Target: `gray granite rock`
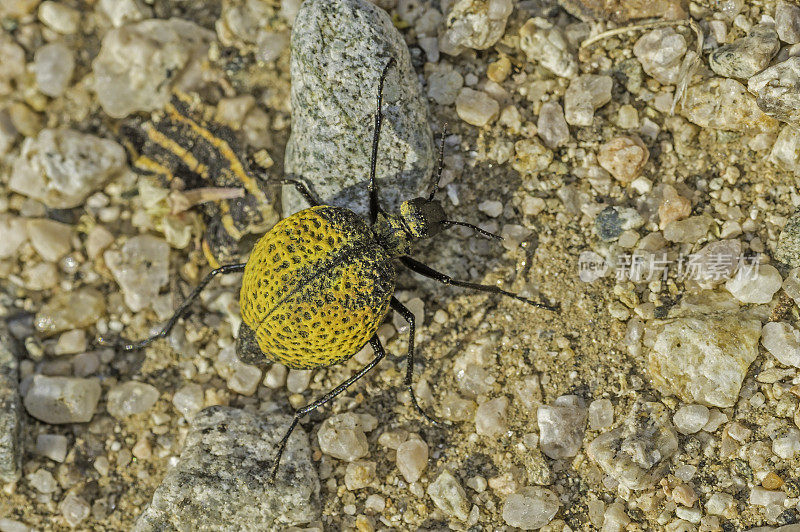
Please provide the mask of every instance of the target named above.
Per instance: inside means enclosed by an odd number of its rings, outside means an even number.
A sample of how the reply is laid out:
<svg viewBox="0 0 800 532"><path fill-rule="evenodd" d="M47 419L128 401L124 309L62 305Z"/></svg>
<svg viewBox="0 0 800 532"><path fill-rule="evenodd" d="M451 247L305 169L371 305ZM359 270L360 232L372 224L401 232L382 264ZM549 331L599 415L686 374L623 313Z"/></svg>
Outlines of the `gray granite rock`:
<svg viewBox="0 0 800 532"><path fill-rule="evenodd" d="M20 439L21 433L21 414L22 410L19 393L17 346L15 339L9 334L7 325L4 321L0 321L0 482L14 482L20 477L21 471L22 447Z"/></svg>
<svg viewBox="0 0 800 532"><path fill-rule="evenodd" d="M215 406L201 411L194 419L178 464L169 471L148 505L135 523L133 530L140 532L162 530L195 531L239 530L274 530L307 523L318 518L320 509L319 494L320 486L316 471L311 461L308 437L299 426L294 432L285 451L275 484L270 484L269 477L277 444L292 419L288 416L271 414L260 416L231 407Z"/></svg>
<svg viewBox="0 0 800 532"><path fill-rule="evenodd" d="M797 210L789 219L781 231L775 253L775 259L794 268L800 267L800 210Z"/></svg>
<svg viewBox="0 0 800 532"><path fill-rule="evenodd" d="M737 39L732 43L724 45L716 49L709 57L709 65L717 74L726 77L748 79L767 67L770 61L780 49L780 44L777 32L772 24L758 24L751 29L747 36Z"/></svg>
<svg viewBox="0 0 800 532"><path fill-rule="evenodd" d="M384 91L384 122L379 145L377 171L381 205L388 210L396 209L401 201L418 195L429 187L436 152L428 122L428 113L406 44L386 13L367 0L309 0L304 2L295 20L291 43L292 107L292 132L286 148L285 171L302 177L323 203L349 207L359 214L367 213L369 168L379 76L391 57L398 63L390 69ZM292 187L283 187L283 215L288 215L307 206Z"/></svg>

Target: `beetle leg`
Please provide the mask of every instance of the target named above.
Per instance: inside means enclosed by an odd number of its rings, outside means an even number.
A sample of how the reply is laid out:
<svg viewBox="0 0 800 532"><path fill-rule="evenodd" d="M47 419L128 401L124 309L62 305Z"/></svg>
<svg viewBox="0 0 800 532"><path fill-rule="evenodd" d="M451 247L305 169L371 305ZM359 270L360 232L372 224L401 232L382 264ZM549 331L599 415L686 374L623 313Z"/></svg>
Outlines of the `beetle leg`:
<svg viewBox="0 0 800 532"><path fill-rule="evenodd" d="M265 184L288 185L294 186L297 191L306 201L311 207L320 205L319 201L310 191L307 185L302 180L291 178L284 178L274 179L263 177L266 174L262 174L262 179Z"/></svg>
<svg viewBox="0 0 800 532"><path fill-rule="evenodd" d="M332 400L343 392L357 381L363 377L381 361L385 356L385 350L375 334L369 341L375 352L375 358L355 374L315 401L296 411L293 419L286 433L280 442L272 471L270 475L270 483L275 480L282 455L284 451L290 436L301 418L307 414L313 411Z"/></svg>
<svg viewBox="0 0 800 532"><path fill-rule="evenodd" d="M370 223L374 224L381 209L379 205L376 182L376 170L378 147L381 127L383 119L382 108L382 100L384 83L390 67L396 63L395 58L390 58L382 72L379 82L373 139L370 165L369 196L369 211Z"/></svg>
<svg viewBox="0 0 800 532"><path fill-rule="evenodd" d="M246 263L239 263L222 266L213 270L205 277L182 303L169 320L162 330L154 335L140 341L131 343L123 343L118 340L114 342L101 337L97 341L102 345L109 345L125 351L131 351L141 349L158 339L166 337L171 331L177 322L188 310L191 305L197 298L209 282L217 275L222 274L235 273L244 271Z"/></svg>
<svg viewBox="0 0 800 532"><path fill-rule="evenodd" d="M414 272L442 283L449 285L473 289L474 290L498 294L505 296L510 297L536 307L552 311L557 311L561 308L557 305L551 305L546 303L534 301L491 285L485 285L469 282L456 280L408 256L403 256L399 259L405 266Z"/></svg>
<svg viewBox="0 0 800 532"><path fill-rule="evenodd" d="M426 419L430 422L436 425L441 424L438 420L426 413L419 404L415 393L412 386L415 350L414 346L415 338L415 318L412 312L396 298L392 297L390 305L397 312L409 323L409 332L408 349L406 357L406 374L404 384L410 395L412 403L418 412Z"/></svg>

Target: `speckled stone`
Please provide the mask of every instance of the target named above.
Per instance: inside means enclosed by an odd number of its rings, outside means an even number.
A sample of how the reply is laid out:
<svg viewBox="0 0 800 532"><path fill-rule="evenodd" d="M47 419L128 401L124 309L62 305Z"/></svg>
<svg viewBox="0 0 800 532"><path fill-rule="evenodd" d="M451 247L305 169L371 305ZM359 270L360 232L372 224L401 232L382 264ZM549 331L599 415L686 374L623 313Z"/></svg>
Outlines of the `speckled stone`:
<svg viewBox="0 0 800 532"><path fill-rule="evenodd" d="M775 258L779 261L793 268L800 267L800 210L797 210L789 219L781 231L775 253Z"/></svg>
<svg viewBox="0 0 800 532"><path fill-rule="evenodd" d="M213 406L198 414L186 439L179 463L170 470L135 524L133 530L139 532L163 530L199 531L232 530L252 531L284 528L311 522L319 517L319 482L316 471L311 461L308 437L299 426L293 433L285 452L274 484L268 482L276 448L291 420L290 416L272 414L260 417L231 407Z"/></svg>
<svg viewBox="0 0 800 532"><path fill-rule="evenodd" d="M721 46L709 55L709 65L718 75L744 79L750 78L768 66L770 61L778 51L780 47L778 36L772 24L758 24L751 29L745 37L737 39L732 43Z"/></svg>
<svg viewBox="0 0 800 532"><path fill-rule="evenodd" d="M395 210L401 201L420 195L429 184L435 161L435 149L428 121L428 110L404 40L385 11L366 0L307 0L301 7L293 24L291 69L292 131L286 148L285 167L287 173L302 176L322 203L348 207L360 214L367 213L369 169L378 83L382 71L391 57L397 62L389 71L384 90L384 119L378 151L377 176L381 205L388 210ZM283 215L288 215L306 206L293 187L283 187Z"/></svg>
<svg viewBox="0 0 800 532"><path fill-rule="evenodd" d="M21 463L23 452L21 437L22 433L22 408L18 389L19 385L18 363L22 350L13 337L9 334L7 324L0 319L0 482L14 482L21 476Z"/></svg>

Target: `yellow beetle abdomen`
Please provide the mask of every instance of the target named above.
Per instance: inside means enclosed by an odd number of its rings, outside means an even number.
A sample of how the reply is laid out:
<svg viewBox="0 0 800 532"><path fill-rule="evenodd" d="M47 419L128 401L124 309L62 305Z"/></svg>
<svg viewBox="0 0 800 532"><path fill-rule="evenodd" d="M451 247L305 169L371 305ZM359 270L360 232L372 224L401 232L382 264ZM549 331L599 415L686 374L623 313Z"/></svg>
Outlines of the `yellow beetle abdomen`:
<svg viewBox="0 0 800 532"><path fill-rule="evenodd" d="M296 369L319 367L337 363L355 354L374 335L387 312L395 284L395 271L389 255L375 240L369 226L351 210L331 206L318 206L298 212L275 225L254 247L245 268L240 297L242 319L254 332L258 345L266 357Z"/></svg>

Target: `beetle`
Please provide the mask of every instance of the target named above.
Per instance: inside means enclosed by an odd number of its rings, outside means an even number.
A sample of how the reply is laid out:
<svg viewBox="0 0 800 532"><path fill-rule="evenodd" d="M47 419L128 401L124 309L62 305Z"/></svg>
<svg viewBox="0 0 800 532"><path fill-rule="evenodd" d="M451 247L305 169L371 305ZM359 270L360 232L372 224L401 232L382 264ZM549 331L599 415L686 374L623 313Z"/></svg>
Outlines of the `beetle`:
<svg viewBox="0 0 800 532"><path fill-rule="evenodd" d="M465 226L488 237L501 238L472 224L447 219L441 203L435 199L443 166L444 136L440 145L437 170L430 195L402 202L398 213L388 213L380 207L375 179L379 139L382 122L382 101L384 81L395 59L389 59L379 79L369 177L369 213L367 221L346 208L320 204L302 181L295 179L265 180L269 183L294 186L311 206L280 221L257 242L246 262L222 266L212 270L183 302L160 332L138 342L117 345L124 350L140 349L167 335L208 283L217 275L243 272L240 300L242 322L237 340L237 352L248 353L241 359L249 363L279 362L295 370L330 366L347 360L369 343L376 354L372 361L326 394L295 412L291 423L279 444L270 477L274 481L288 439L302 417L332 400L373 369L386 355L376 331L391 308L410 324L404 383L415 409L428 421L437 424L437 420L425 412L418 403L413 387L415 321L413 313L394 296L397 261L413 272L445 284L498 294L550 311L558 311L558 306L532 300L493 286L457 280L412 258L409 254L415 241L434 237L451 226Z"/></svg>

